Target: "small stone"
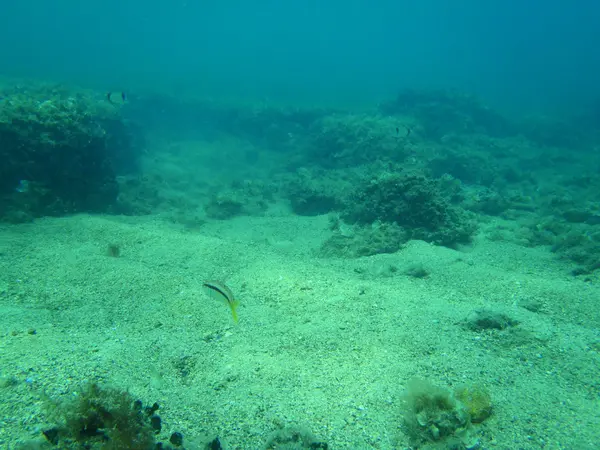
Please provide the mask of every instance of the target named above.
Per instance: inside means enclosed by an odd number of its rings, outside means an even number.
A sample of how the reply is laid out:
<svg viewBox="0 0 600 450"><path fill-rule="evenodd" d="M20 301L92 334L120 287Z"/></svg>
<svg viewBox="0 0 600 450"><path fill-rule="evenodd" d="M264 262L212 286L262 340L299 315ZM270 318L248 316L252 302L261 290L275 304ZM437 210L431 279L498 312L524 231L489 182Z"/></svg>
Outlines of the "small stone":
<svg viewBox="0 0 600 450"><path fill-rule="evenodd" d="M175 446L179 446L183 445L183 437L182 433L178 432L173 432L169 440L169 442Z"/></svg>
<svg viewBox="0 0 600 450"><path fill-rule="evenodd" d="M160 433L162 429L162 425L160 416L156 415L152 415L150 418L151 427L152 427L156 434Z"/></svg>

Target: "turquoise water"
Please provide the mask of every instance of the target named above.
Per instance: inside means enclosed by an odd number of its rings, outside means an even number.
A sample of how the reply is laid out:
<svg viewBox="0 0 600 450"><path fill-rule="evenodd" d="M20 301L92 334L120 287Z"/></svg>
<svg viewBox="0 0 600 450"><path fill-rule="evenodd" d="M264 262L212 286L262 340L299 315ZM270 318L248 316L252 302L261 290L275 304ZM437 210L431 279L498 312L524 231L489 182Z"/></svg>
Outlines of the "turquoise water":
<svg viewBox="0 0 600 450"><path fill-rule="evenodd" d="M592 2L378 2L140 2L25 1L1 4L0 125L0 449L155 449L158 443L173 449L595 449L599 440L600 318L598 311L600 264L600 93L597 86L600 7Z"/></svg>
<svg viewBox="0 0 600 450"><path fill-rule="evenodd" d="M106 1L85 3L69 0L53 3L29 0L4 3L0 8L5 21L1 36L13 44L1 48L2 73L12 75L67 80L105 90L167 89L182 97L196 93L213 98L267 100L293 103L301 101L318 102L325 101L371 103L393 97L399 88L458 88L513 109L561 108L576 106L597 92L596 74L600 64L598 53L594 51L599 13L595 2L582 0L569 7L560 1L530 1L525 4L501 1L480 2L469 0L455 4L440 0L369 3L365 1L297 2L259 1L202 2L187 0L168 2Z"/></svg>

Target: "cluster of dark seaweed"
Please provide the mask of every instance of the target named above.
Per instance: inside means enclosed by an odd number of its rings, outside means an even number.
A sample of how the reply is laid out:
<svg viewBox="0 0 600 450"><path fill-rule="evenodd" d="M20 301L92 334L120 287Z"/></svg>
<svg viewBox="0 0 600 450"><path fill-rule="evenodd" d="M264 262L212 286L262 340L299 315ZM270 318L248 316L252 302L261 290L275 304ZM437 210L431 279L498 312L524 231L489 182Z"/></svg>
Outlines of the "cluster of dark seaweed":
<svg viewBox="0 0 600 450"><path fill-rule="evenodd" d="M162 432L162 419L157 413L159 409L158 403L154 403L150 406L144 406L141 400L135 400L129 393L111 388L103 388L93 383L85 386L74 401L55 405L56 411L61 419L60 424L44 430L43 434L49 443L62 449L142 450L161 449L183 449L183 435L179 432L171 433L168 444L157 441L156 436Z"/></svg>

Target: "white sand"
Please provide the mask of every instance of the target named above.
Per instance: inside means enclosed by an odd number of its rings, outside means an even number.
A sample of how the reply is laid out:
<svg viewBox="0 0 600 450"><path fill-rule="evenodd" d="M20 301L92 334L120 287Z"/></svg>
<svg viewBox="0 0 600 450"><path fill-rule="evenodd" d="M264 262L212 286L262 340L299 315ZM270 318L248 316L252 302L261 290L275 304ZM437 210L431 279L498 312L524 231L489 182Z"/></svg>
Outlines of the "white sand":
<svg viewBox="0 0 600 450"><path fill-rule="evenodd" d="M349 260L315 258L315 252L328 234L326 217L243 217L229 222L212 222L193 232L151 217L127 218L79 216L0 228L0 448L13 448L16 442L38 437L42 428L52 424L42 408L44 395L59 399L86 381L99 381L128 391L146 403L159 402L165 439L173 431L181 431L187 438L218 435L228 449L259 449L277 427L300 423L333 449L406 448L409 442L400 429L402 392L407 382L415 376L449 389L462 383L477 382L490 389L495 413L475 430L483 448L514 449L593 449L600 440L600 321L598 284L570 277L569 268L544 249L531 249L478 239L472 247L456 251L415 241L396 254ZM521 322L511 330L477 333L466 329L459 323L477 308L492 308ZM241 300L239 325L234 325L228 307L204 296L200 285L204 279L224 280ZM421 280L404 274L404 270L417 262L431 273ZM107 257L107 246L113 242L121 246L121 257ZM518 305L537 300L542 310L534 313Z"/></svg>

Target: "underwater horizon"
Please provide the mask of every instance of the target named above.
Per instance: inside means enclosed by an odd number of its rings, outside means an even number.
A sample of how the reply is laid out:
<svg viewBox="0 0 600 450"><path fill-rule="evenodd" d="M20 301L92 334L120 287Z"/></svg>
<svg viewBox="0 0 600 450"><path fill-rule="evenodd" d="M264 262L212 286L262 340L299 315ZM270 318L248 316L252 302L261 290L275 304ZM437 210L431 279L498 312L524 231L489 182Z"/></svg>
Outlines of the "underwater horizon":
<svg viewBox="0 0 600 450"><path fill-rule="evenodd" d="M513 112L555 113L585 107L598 98L597 74L600 68L600 57L594 46L598 39L598 5L590 0L580 0L569 6L558 0L518 2L468 0L458 3L435 0L397 2L384 0L374 6L365 0L318 2L279 2L274 0L210 2L179 0L172 2L107 1L83 3L73 0L51 3L35 0L0 4L0 12L7 20L0 33L7 43L0 51L2 75L63 81L103 90L124 90L131 93L164 92L183 99L190 95L213 99L265 101L287 104L371 104L389 99L401 89L457 89L479 97L492 106Z"/></svg>
<svg viewBox="0 0 600 450"><path fill-rule="evenodd" d="M591 1L410 1L200 2L192 0L99 2L22 0L1 3L0 104L0 449L210 450L309 449L597 449L600 438L600 52L600 5Z"/></svg>

